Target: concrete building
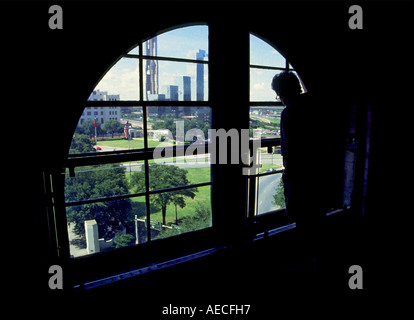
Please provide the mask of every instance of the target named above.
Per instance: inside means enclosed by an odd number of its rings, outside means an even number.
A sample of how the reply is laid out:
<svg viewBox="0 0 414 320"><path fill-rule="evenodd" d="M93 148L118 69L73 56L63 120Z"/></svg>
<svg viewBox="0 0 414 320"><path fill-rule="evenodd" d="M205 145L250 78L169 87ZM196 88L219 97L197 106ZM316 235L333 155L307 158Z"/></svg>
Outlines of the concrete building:
<svg viewBox="0 0 414 320"><path fill-rule="evenodd" d="M100 252L99 239L98 230L98 226L96 220L92 219L94 220L86 220L84 221L85 231L87 250L88 254Z"/></svg>
<svg viewBox="0 0 414 320"><path fill-rule="evenodd" d="M96 119L98 124L102 126L105 122L109 120L113 120L120 121L121 113L121 107L86 107L83 112L79 120L78 125L82 125L86 120L92 120ZM120 101L120 95L110 95L106 92L98 90L94 90L88 99L88 101Z"/></svg>

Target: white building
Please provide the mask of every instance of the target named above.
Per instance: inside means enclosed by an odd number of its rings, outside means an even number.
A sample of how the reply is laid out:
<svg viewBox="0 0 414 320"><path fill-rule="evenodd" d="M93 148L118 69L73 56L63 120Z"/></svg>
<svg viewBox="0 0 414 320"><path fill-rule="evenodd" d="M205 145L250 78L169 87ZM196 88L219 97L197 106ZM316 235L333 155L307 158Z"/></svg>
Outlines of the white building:
<svg viewBox="0 0 414 320"><path fill-rule="evenodd" d="M108 93L106 92L102 92L99 90L94 90L88 99L88 101L119 101L120 99L120 95L108 95Z"/></svg>
<svg viewBox="0 0 414 320"><path fill-rule="evenodd" d="M96 119L98 123L102 126L105 122L109 120L113 120L120 121L121 113L121 107L86 107L83 112L79 120L78 125L82 125L83 122L87 120L92 120ZM120 95L110 95L106 92L102 92L99 90L94 90L88 99L88 101L120 101Z"/></svg>

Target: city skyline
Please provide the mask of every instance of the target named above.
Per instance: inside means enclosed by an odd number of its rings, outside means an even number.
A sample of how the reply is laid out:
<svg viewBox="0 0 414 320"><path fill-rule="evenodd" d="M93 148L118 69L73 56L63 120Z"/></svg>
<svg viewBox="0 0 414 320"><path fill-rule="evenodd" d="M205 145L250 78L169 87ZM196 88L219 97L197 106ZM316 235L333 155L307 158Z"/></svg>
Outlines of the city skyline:
<svg viewBox="0 0 414 320"><path fill-rule="evenodd" d="M177 78L184 77L191 77L191 101L208 100L208 68L206 64L144 59L144 93L161 94L168 86L177 85ZM168 57L208 61L208 26L192 26L172 30L159 35L144 42L143 53L151 56ZM119 94L121 100L139 100L139 59L122 56L108 71L99 82L94 89L108 92L112 94ZM255 65L278 67L286 67L286 60L277 50L261 39L250 34L250 64ZM279 71L266 69L250 68L250 93L251 101L275 101L275 95L270 85L272 78ZM131 54L138 54L137 47L127 52ZM147 74L148 72L152 74L150 78ZM149 98L145 95L144 99Z"/></svg>

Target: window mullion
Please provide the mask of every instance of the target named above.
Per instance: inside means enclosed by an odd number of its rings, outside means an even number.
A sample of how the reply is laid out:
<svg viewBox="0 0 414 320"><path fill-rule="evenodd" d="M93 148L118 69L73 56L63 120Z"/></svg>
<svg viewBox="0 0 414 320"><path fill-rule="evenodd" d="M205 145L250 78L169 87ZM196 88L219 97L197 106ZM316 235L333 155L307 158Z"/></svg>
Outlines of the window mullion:
<svg viewBox="0 0 414 320"><path fill-rule="evenodd" d="M146 212L146 216L148 223L150 222L150 218L151 214L150 209L150 199L149 188L150 190L149 183L149 164L148 160L145 160L144 164L145 168L145 192ZM147 241L150 242L151 240L151 228L147 226Z"/></svg>

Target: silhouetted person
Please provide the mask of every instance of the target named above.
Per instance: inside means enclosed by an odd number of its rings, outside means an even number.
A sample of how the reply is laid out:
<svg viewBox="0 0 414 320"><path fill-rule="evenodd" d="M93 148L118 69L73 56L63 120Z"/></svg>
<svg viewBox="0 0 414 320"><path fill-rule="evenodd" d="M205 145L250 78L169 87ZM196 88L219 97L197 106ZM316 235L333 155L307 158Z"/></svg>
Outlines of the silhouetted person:
<svg viewBox="0 0 414 320"><path fill-rule="evenodd" d="M326 149L322 139L329 132L324 132L323 118L319 114L318 103L306 93L302 94L299 80L295 74L291 72L284 71L274 76L272 83L272 88L286 107L281 114L280 130L281 134L281 153L283 157L284 172L282 177L287 214L295 221L298 234L299 254L303 262L311 266L316 252L321 244L322 239L323 223L326 210L324 202L326 191L326 182L325 164L328 160L325 154Z"/></svg>

